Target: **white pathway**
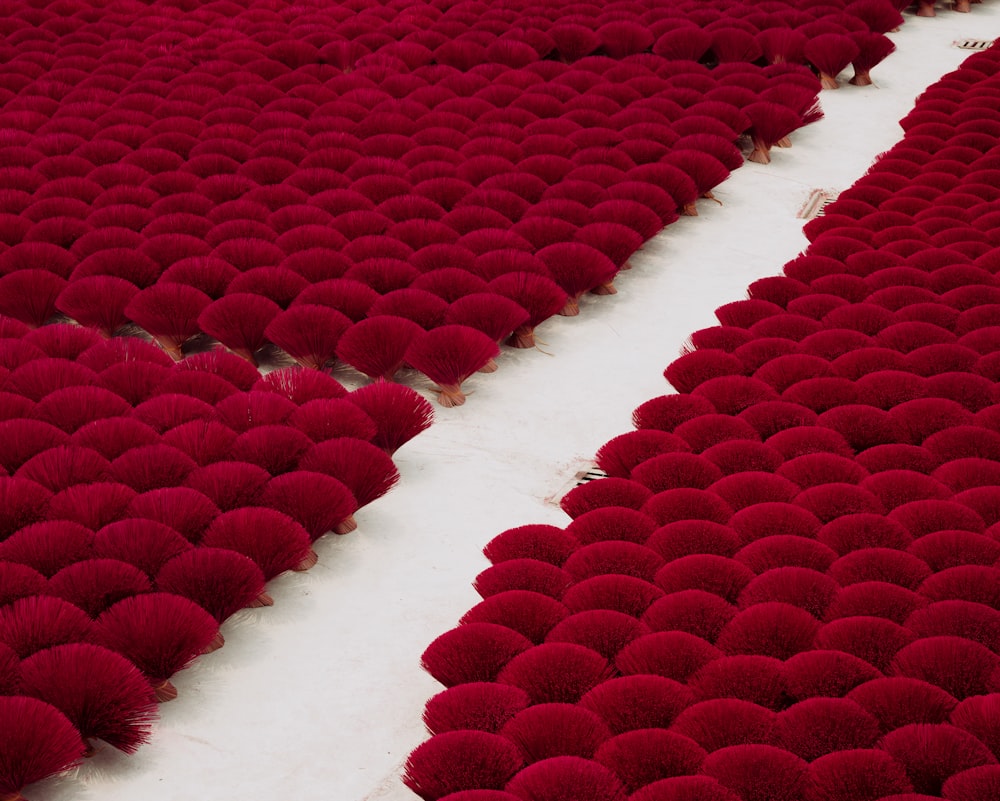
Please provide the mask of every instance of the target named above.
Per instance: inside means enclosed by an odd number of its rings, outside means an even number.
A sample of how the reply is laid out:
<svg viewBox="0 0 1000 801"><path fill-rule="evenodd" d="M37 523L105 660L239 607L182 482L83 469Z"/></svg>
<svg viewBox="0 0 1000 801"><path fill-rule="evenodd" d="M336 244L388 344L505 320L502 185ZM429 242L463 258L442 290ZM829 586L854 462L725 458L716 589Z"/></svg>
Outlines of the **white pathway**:
<svg viewBox="0 0 1000 801"><path fill-rule="evenodd" d="M616 297L586 299L579 318L554 318L539 328L539 351L503 351L498 372L469 380L470 399L463 408L439 411L437 424L396 454L403 481L395 491L359 514L356 533L319 542L320 563L306 574L287 575L272 583L273 608L240 612L225 625L226 646L175 678L181 697L162 707L153 742L128 759L108 747L63 780L41 783L25 793L33 801L352 801L416 799L399 781L398 772L409 751L426 737L419 717L426 698L442 689L418 668L421 651L479 600L469 584L487 565L480 549L502 529L529 523L566 524L569 519L545 498L559 491L606 440L630 429L631 409L668 389L661 373L691 331L715 324L713 308L744 296L747 284L775 272L806 245L796 214L814 188L844 189L902 135L897 123L920 91L971 54L950 45L958 38L990 39L1000 35L1000 2L988 0L966 15L940 9L936 19L913 18L894 37L899 51L872 72L877 86L822 93L826 119L793 135L794 148L776 151L769 167L748 163L715 192L724 205L701 201L699 218L683 218L633 257L634 270L619 277Z"/></svg>

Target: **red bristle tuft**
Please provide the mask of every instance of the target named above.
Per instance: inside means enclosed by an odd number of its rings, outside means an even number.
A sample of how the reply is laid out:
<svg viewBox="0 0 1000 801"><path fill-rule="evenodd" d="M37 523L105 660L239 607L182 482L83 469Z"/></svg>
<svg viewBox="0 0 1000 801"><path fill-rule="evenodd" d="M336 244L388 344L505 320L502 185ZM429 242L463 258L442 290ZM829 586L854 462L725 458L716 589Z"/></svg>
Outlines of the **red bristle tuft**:
<svg viewBox="0 0 1000 801"><path fill-rule="evenodd" d="M86 448L70 445L60 445L45 450L28 460L16 472L16 477L30 480L53 492L57 492L75 484L83 484L106 480L109 474L110 463L96 451Z"/></svg>
<svg viewBox="0 0 1000 801"><path fill-rule="evenodd" d="M709 663L699 670L690 680L690 685L696 696L703 699L732 698L743 700L773 710L783 709L789 703L781 661L769 657L745 655L722 658Z"/></svg>
<svg viewBox="0 0 1000 801"><path fill-rule="evenodd" d="M267 326L264 333L267 339L282 349L305 368L321 369L335 358L337 346L341 336L351 325L351 319L337 310L325 306L305 304L298 304L275 316Z"/></svg>
<svg viewBox="0 0 1000 801"><path fill-rule="evenodd" d="M101 372L114 365L136 361L148 362L163 367L169 367L173 364L170 359L161 349L144 340L132 337L120 337L112 339L101 339L81 354L76 360L82 365L94 371Z"/></svg>
<svg viewBox="0 0 1000 801"><path fill-rule="evenodd" d="M646 429L626 433L618 436L605 443L598 451L595 457L596 464L611 477L622 478L629 478L633 469L646 460L666 453L687 451L689 447L682 439L668 433L652 429Z"/></svg>
<svg viewBox="0 0 1000 801"><path fill-rule="evenodd" d="M804 610L808 612L818 619L822 619L827 608L834 600L840 589L836 582L819 572L805 568L788 566L774 569L763 572L750 582L739 595L738 605L742 610L760 603L773 602L786 603Z"/></svg>
<svg viewBox="0 0 1000 801"><path fill-rule="evenodd" d="M49 520L24 526L5 538L0 545L0 559L25 565L49 577L71 563L90 557L93 533L80 524L65 520Z"/></svg>
<svg viewBox="0 0 1000 801"><path fill-rule="evenodd" d="M213 300L199 289L180 283L159 283L143 290L130 301L124 310L126 316L153 336L172 358L179 360L182 354L181 349L183 344L200 332L199 316Z"/></svg>
<svg viewBox="0 0 1000 801"><path fill-rule="evenodd" d="M765 503L783 503L792 501L798 492L799 487L786 479L768 472L752 472L748 471L729 475L721 478L711 485L710 491L718 495L735 510Z"/></svg>
<svg viewBox="0 0 1000 801"><path fill-rule="evenodd" d="M691 395L671 395L654 398L642 404L634 410L632 417L636 429L653 429L671 432L680 424L703 415L715 413L716 409L707 398Z"/></svg>
<svg viewBox="0 0 1000 801"><path fill-rule="evenodd" d="M67 284L65 279L51 272L41 269L22 269L0 277L0 313L23 322L33 328L41 326L55 313L57 300Z"/></svg>
<svg viewBox="0 0 1000 801"><path fill-rule="evenodd" d="M667 728L682 710L694 702L691 693L684 685L664 677L641 674L612 679L601 683L585 694L580 702L582 706L593 711L603 718L613 732L617 733L654 727Z"/></svg>
<svg viewBox="0 0 1000 801"><path fill-rule="evenodd" d="M969 601L953 600L933 603L921 609L914 611L906 621L907 627L922 637L947 636L957 636L980 643L994 651L1000 639L1000 612L983 604Z"/></svg>
<svg viewBox="0 0 1000 801"><path fill-rule="evenodd" d="M832 621L823 625L816 635L814 645L817 649L841 651L858 657L883 672L887 671L894 656L899 650L913 641L915 637L909 630L882 618L861 616Z"/></svg>
<svg viewBox="0 0 1000 801"><path fill-rule="evenodd" d="M382 296L373 303L368 312L369 318L386 314L411 319L427 331L442 324L449 304L436 294L411 287L394 290Z"/></svg>
<svg viewBox="0 0 1000 801"><path fill-rule="evenodd" d="M346 398L374 421L377 431L368 439L391 455L401 446L431 426L433 419L432 407L412 389L388 382L376 382L351 392Z"/></svg>
<svg viewBox="0 0 1000 801"><path fill-rule="evenodd" d="M491 563L497 564L514 559L529 558L537 559L559 567L580 544L573 536L554 526L538 524L516 527L502 532L492 539L484 548L484 554Z"/></svg>
<svg viewBox="0 0 1000 801"><path fill-rule="evenodd" d="M351 492L343 483L322 473L295 470L273 478L269 481L260 499L261 504L286 514L304 527L311 539L315 540L327 532L348 533L356 527L353 517L358 505Z"/></svg>
<svg viewBox="0 0 1000 801"><path fill-rule="evenodd" d="M1000 791L1000 767L993 765L986 765L960 772L947 779L942 788L943 797L952 801L977 801L982 798L995 797Z"/></svg>
<svg viewBox="0 0 1000 801"><path fill-rule="evenodd" d="M239 434L256 427L274 425L283 425L296 409L295 404L273 392L263 392L251 390L251 392L235 393L218 402L215 409L219 420Z"/></svg>
<svg viewBox="0 0 1000 801"><path fill-rule="evenodd" d="M517 347L534 347L534 328L564 307L567 300L565 292L554 282L544 276L531 273L516 272L501 275L491 281L489 285L491 290L514 301L528 312L529 316L528 322L517 327L506 343Z"/></svg>
<svg viewBox="0 0 1000 801"><path fill-rule="evenodd" d="M770 148L803 124L802 119L796 112L784 106L772 102L760 101L747 106L743 110L751 120L750 132L753 139L754 149L748 158L752 161L765 164L770 162Z"/></svg>
<svg viewBox="0 0 1000 801"><path fill-rule="evenodd" d="M872 801L898 793L909 793L913 788L903 766L883 751L872 749L852 749L826 755L814 761L809 768L805 798L811 801Z"/></svg>
<svg viewBox="0 0 1000 801"><path fill-rule="evenodd" d="M273 509L246 506L225 512L210 523L201 540L202 546L228 548L251 558L259 566L267 581L287 570L303 570L315 564L316 556L311 548L309 534L290 517Z"/></svg>
<svg viewBox="0 0 1000 801"><path fill-rule="evenodd" d="M0 769L0 790L6 798L21 799L20 791L23 787L64 771L78 764L85 754L85 745L77 728L55 707L38 699L25 696L0 697L0 713L5 739L4 757Z"/></svg>
<svg viewBox="0 0 1000 801"><path fill-rule="evenodd" d="M804 47L807 40L804 34L794 29L785 27L772 27L761 30L756 38L765 59L771 64L799 64L805 62Z"/></svg>
<svg viewBox="0 0 1000 801"><path fill-rule="evenodd" d="M653 602L662 597L663 592L650 582L630 576L608 574L594 576L577 583L563 594L563 602L573 612L597 609L608 609L639 618Z"/></svg>
<svg viewBox="0 0 1000 801"><path fill-rule="evenodd" d="M61 292L56 302L57 309L82 325L95 329L108 338L129 321L125 309L139 291L137 287L125 279L107 275L98 275L73 281Z"/></svg>
<svg viewBox="0 0 1000 801"><path fill-rule="evenodd" d="M767 745L755 744L731 746L708 755L702 767L702 772L739 794L746 801L793 801L802 797L805 787L808 764L787 751Z"/></svg>
<svg viewBox="0 0 1000 801"><path fill-rule="evenodd" d="M483 731L495 734L510 720L528 706L528 696L516 687L488 682L472 682L458 685L437 694L428 701L423 716L424 723L433 736L446 731L471 730Z"/></svg>
<svg viewBox="0 0 1000 801"><path fill-rule="evenodd" d="M194 354L187 357L177 364L176 371L183 372L188 371L211 374L226 381L237 389L243 391L248 391L259 381L261 377L257 369L242 359L222 349L216 349L210 351Z"/></svg>
<svg viewBox="0 0 1000 801"><path fill-rule="evenodd" d="M185 285L204 293L214 300L224 295L227 285L240 273L235 267L220 258L196 256L181 259L165 269L160 278L159 284L176 284Z"/></svg>
<svg viewBox="0 0 1000 801"><path fill-rule="evenodd" d="M226 288L226 295L256 295L269 299L284 309L310 284L302 276L283 267L254 267L236 276ZM275 249L277 254L280 250Z"/></svg>
<svg viewBox="0 0 1000 801"><path fill-rule="evenodd" d="M902 624L916 610L926 605L926 600L910 590L885 582L861 582L842 589L835 600L827 609L826 616L827 620L856 616L869 616L882 617Z"/></svg>
<svg viewBox="0 0 1000 801"><path fill-rule="evenodd" d="M139 493L180 484L197 465L194 460L182 451L165 444L134 447L117 458L111 464L111 480L119 481Z"/></svg>
<svg viewBox="0 0 1000 801"><path fill-rule="evenodd" d="M33 359L13 369L8 377L5 387L7 391L17 393L37 402L56 391L79 387L97 386L100 382L95 372L79 364L62 359L40 358Z"/></svg>
<svg viewBox="0 0 1000 801"><path fill-rule="evenodd" d="M496 680L498 673L517 655L533 647L529 639L505 627L487 623L471 623L453 629L435 639L422 654L421 665L434 678L448 688L470 682L491 682Z"/></svg>
<svg viewBox="0 0 1000 801"><path fill-rule="evenodd" d="M135 566L152 579L165 562L191 547L190 543L176 531L165 524L139 518L127 518L104 526L94 535L93 550L95 557L123 561Z"/></svg>
<svg viewBox="0 0 1000 801"><path fill-rule="evenodd" d="M706 397L720 414L737 414L758 403L779 400L778 395L772 387L760 380L740 375L725 375L703 381L692 394L699 396ZM757 439L756 434L742 438Z"/></svg>
<svg viewBox="0 0 1000 801"><path fill-rule="evenodd" d="M890 518L916 538L929 533L951 529L981 533L985 531L986 526L981 516L967 504L956 501L926 499L911 502L895 508L890 514Z"/></svg>
<svg viewBox="0 0 1000 801"><path fill-rule="evenodd" d="M741 510L729 520L730 527L738 533L743 543L748 543L763 537L790 535L805 538L814 538L821 527L819 519L806 509L787 503L759 503Z"/></svg>
<svg viewBox="0 0 1000 801"><path fill-rule="evenodd" d="M702 520L721 523L728 521L734 515L734 509L712 491L689 488L679 488L658 493L649 498L640 508L642 512L655 520L660 526L680 520Z"/></svg>
<svg viewBox="0 0 1000 801"><path fill-rule="evenodd" d="M460 619L460 623L485 622L503 625L522 634L536 644L542 642L550 630L559 622L568 616L568 610L558 601L542 594L523 590L510 590L489 597L473 607Z"/></svg>
<svg viewBox="0 0 1000 801"><path fill-rule="evenodd" d="M695 773L700 767L706 755L705 751L688 737L675 732L656 729L643 729L620 734L605 742L595 753L594 760L614 771L630 791L635 791L655 781Z"/></svg>
<svg viewBox="0 0 1000 801"><path fill-rule="evenodd" d="M615 666L624 675L652 674L684 683L706 664L722 656L721 652L705 640L685 632L671 631L667 632L657 632L638 638L621 650L615 660Z"/></svg>
<svg viewBox="0 0 1000 801"><path fill-rule="evenodd" d="M825 570L836 560L837 554L826 545L794 535L774 535L764 537L745 546L736 553L734 559L758 572L785 566L793 566L819 570Z"/></svg>
<svg viewBox="0 0 1000 801"><path fill-rule="evenodd" d="M529 558L521 558L499 563L481 572L474 582L474 588L483 599L504 591L517 589L534 591L559 599L572 582L570 576L562 569L541 560Z"/></svg>
<svg viewBox="0 0 1000 801"><path fill-rule="evenodd" d="M789 604L778 602L762 602L742 610L721 632L715 644L726 654L750 654L770 656L785 659L810 648L820 625L809 613Z"/></svg>
<svg viewBox="0 0 1000 801"><path fill-rule="evenodd" d="M852 85L862 86L871 85L870 70L876 66L895 51L896 45L881 31L874 29L869 32L855 32L850 36L858 48L858 54L852 58L852 62L855 72L854 76L849 80Z"/></svg>
<svg viewBox="0 0 1000 801"><path fill-rule="evenodd" d="M170 677L187 666L212 643L218 634L218 624L208 613L187 599L167 593L158 592L135 596L122 600L105 611L95 623L92 641L120 653L136 665L153 685L157 699L162 702L176 696L176 691L169 681Z"/></svg>
<svg viewBox="0 0 1000 801"><path fill-rule="evenodd" d="M305 402L289 416L287 423L315 442L320 442L331 438L347 436L371 441L377 434L376 424L365 412L350 402L348 397L341 398L319 398Z"/></svg>
<svg viewBox="0 0 1000 801"><path fill-rule="evenodd" d="M717 595L734 605L739 594L753 578L753 574L743 565L735 560L711 554L698 553L674 559L657 572L656 582L667 594L687 590L702 590Z"/></svg>
<svg viewBox="0 0 1000 801"><path fill-rule="evenodd" d="M775 472L782 463L782 455L768 445L748 440L729 440L715 445L703 451L702 456L717 466L726 476L745 471L760 471L770 473ZM773 410L762 410L761 407L779 405L765 403L751 409L761 409L761 417ZM780 418L776 421L771 421L780 424ZM764 428L761 424L757 428Z"/></svg>
<svg viewBox="0 0 1000 801"><path fill-rule="evenodd" d="M447 407L462 405L465 401L465 396L461 389L461 383L500 353L495 341L477 329L459 325L444 325L416 336L405 351L405 361L437 383L439 403Z"/></svg>
<svg viewBox="0 0 1000 801"><path fill-rule="evenodd" d="M39 595L19 599L0 610L0 641L16 653L22 660L39 651L61 644L88 641L93 634L93 623L84 611L66 601L45 595Z"/></svg>
<svg viewBox="0 0 1000 801"><path fill-rule="evenodd" d="M125 417L131 412L131 405L121 396L97 386L70 386L50 393L38 402L33 411L34 417L40 421L53 424L70 434L91 420L112 417Z"/></svg>
<svg viewBox="0 0 1000 801"><path fill-rule="evenodd" d="M489 292L474 292L453 301L446 312L445 321L450 324L459 324L478 329L495 341L499 342L521 326L529 323L529 313L521 306L514 301L502 295Z"/></svg>
<svg viewBox="0 0 1000 801"><path fill-rule="evenodd" d="M613 660L621 649L633 640L651 632L647 626L636 621L632 616L609 609L592 609L571 615L558 623L552 628L546 637L546 642L562 642L581 645L595 651L609 660Z"/></svg>
<svg viewBox="0 0 1000 801"><path fill-rule="evenodd" d="M809 761L834 752L873 747L880 736L878 722L855 702L842 698L823 698L815 697L798 703L778 714L771 736L771 742Z"/></svg>
<svg viewBox="0 0 1000 801"><path fill-rule="evenodd" d="M259 465L273 476L278 475L294 468L301 456L313 445L313 441L305 434L286 425L262 425L253 428L239 435L233 442L228 455L228 459Z"/></svg>
<svg viewBox="0 0 1000 801"><path fill-rule="evenodd" d="M970 733L982 742L995 754L1000 746L1000 731L997 724L997 708L1000 695L994 694L978 696L963 700L953 711L950 717L950 723Z"/></svg>
<svg viewBox="0 0 1000 801"><path fill-rule="evenodd" d="M681 776L658 781L648 785L630 796L630 801L739 801L740 797L714 780L706 776Z"/></svg>
<svg viewBox="0 0 1000 801"><path fill-rule="evenodd" d="M453 793L479 788L500 790L518 771L524 764L517 746L502 737L484 731L447 731L431 738L411 753L404 768L403 783L426 801L435 801Z"/></svg>
<svg viewBox="0 0 1000 801"><path fill-rule="evenodd" d="M843 586L868 581L885 581L910 589L915 589L932 573L926 563L909 554L890 548L864 548L843 556L830 566L828 575Z"/></svg>
<svg viewBox="0 0 1000 801"><path fill-rule="evenodd" d="M500 731L501 735L515 744L528 764L559 756L575 756L590 759L600 745L611 737L611 732L596 714L576 705L559 703L542 703L520 711L509 720Z"/></svg>
<svg viewBox="0 0 1000 801"><path fill-rule="evenodd" d="M687 393L692 391L705 381L721 376L740 375L744 373L744 363L738 358L721 350L707 349L699 349L685 354L671 363L664 371L664 377L678 392Z"/></svg>
<svg viewBox="0 0 1000 801"><path fill-rule="evenodd" d="M254 353L267 342L264 332L267 326L281 311L280 306L262 295L238 293L224 296L205 307L198 317L198 323L201 329L240 356L255 364Z"/></svg>
<svg viewBox="0 0 1000 801"><path fill-rule="evenodd" d="M680 25L668 29L659 36L653 46L653 53L669 60L699 61L708 51L712 44L712 34L694 25Z"/></svg>
<svg viewBox="0 0 1000 801"><path fill-rule="evenodd" d="M867 548L897 548L904 551L912 542L912 538L903 526L892 520L876 514L861 513L845 515L825 524L817 536L818 540L842 555Z"/></svg>
<svg viewBox="0 0 1000 801"><path fill-rule="evenodd" d="M895 655L890 669L892 674L926 681L943 689L955 698L962 700L970 696L986 694L990 691L990 676L1000 663L1000 659L983 645L964 638L952 636L925 637L904 647Z"/></svg>
<svg viewBox="0 0 1000 801"><path fill-rule="evenodd" d="M134 362L124 362L110 366L100 373L100 379L104 387L120 396L133 406L143 402L161 391L164 380L170 376L169 369L160 365L147 362L136 361Z"/></svg>
<svg viewBox="0 0 1000 801"><path fill-rule="evenodd" d="M720 524L707 521L691 520L680 520L660 527L647 537L645 544L650 548L658 552L668 562L687 556L703 554L729 557L739 549L739 538L734 530Z"/></svg>
<svg viewBox="0 0 1000 801"><path fill-rule="evenodd" d="M368 442L348 437L341 437L319 443L300 460L299 469L323 473L343 482L351 491L360 506L364 506L388 492L399 481L399 472L385 452Z"/></svg>
<svg viewBox="0 0 1000 801"><path fill-rule="evenodd" d="M156 702L153 690L146 678L125 657L96 645L76 643L58 646L35 654L22 662L21 669L23 693L51 704L67 716L84 739L99 738L129 755L149 739L152 724L156 716Z"/></svg>
<svg viewBox="0 0 1000 801"><path fill-rule="evenodd" d="M613 574L628 575L648 581L652 581L653 577L665 561L654 550L635 543L617 540L604 540L585 545L573 553L564 563L563 568L577 581L605 574Z"/></svg>
<svg viewBox="0 0 1000 801"><path fill-rule="evenodd" d="M709 752L725 747L747 743L770 743L770 736L776 717L772 711L755 703L730 697L707 700L697 703L681 712L671 728L676 732L692 739Z"/></svg>
<svg viewBox="0 0 1000 801"><path fill-rule="evenodd" d="M127 514L133 518L149 520L162 524L181 534L190 542L198 542L210 521L220 514L220 510L205 494L186 487L171 487L151 491L135 497L131 500L127 508Z"/></svg>
<svg viewBox="0 0 1000 801"><path fill-rule="evenodd" d="M108 523L119 518L136 494L134 490L124 485L110 482L99 482L91 484L79 484L63 490L52 497L49 504L48 514L50 518L73 521L95 530Z"/></svg>
<svg viewBox="0 0 1000 801"><path fill-rule="evenodd" d="M189 473L185 480L185 486L200 492L213 502L216 506L224 511L238 508L252 503L264 486L270 479L270 475L260 467L242 462L222 461L197 468Z"/></svg>
<svg viewBox="0 0 1000 801"><path fill-rule="evenodd" d="M597 294L614 294L612 282L619 268L603 253L587 244L575 242L564 242L550 245L539 250L537 255L545 264L552 277L569 298L566 305L560 313L570 317L579 312L579 298L584 292L591 291Z"/></svg>
<svg viewBox="0 0 1000 801"><path fill-rule="evenodd" d="M876 515L885 513L885 507L874 494L854 485L841 483L830 483L802 490L795 499L794 503L809 511L824 522L828 522L840 516L868 513Z"/></svg>
<svg viewBox="0 0 1000 801"><path fill-rule="evenodd" d="M162 444L174 448L190 457L200 467L226 458L237 435L232 430L220 423L208 420L192 420L168 431L161 437Z"/></svg>
<svg viewBox="0 0 1000 801"><path fill-rule="evenodd" d="M59 358L77 361L81 355L92 347L104 342L101 336L88 328L66 324L55 324L45 326L27 332L24 337L24 341L38 348L51 358Z"/></svg>
<svg viewBox="0 0 1000 801"><path fill-rule="evenodd" d="M270 598L265 592L265 579L260 569L250 558L227 548L198 547L181 553L164 563L156 576L156 590L186 597L211 614L220 624L237 611L245 607L270 605Z"/></svg>
<svg viewBox="0 0 1000 801"><path fill-rule="evenodd" d="M150 581L138 568L128 563L113 559L86 559L65 567L51 577L48 584L47 593L69 602L83 610L94 619L109 606L126 597L151 591Z"/></svg>
<svg viewBox="0 0 1000 801"><path fill-rule="evenodd" d="M251 387L254 391L271 392L283 396L296 405L302 405L314 399L341 398L348 393L336 380L326 373L295 368L285 368L270 372L261 378L258 373L256 381Z"/></svg>
<svg viewBox="0 0 1000 801"><path fill-rule="evenodd" d="M601 507L614 506L639 509L654 495L649 489L635 481L610 477L577 486L563 497L559 506L573 519Z"/></svg>
<svg viewBox="0 0 1000 801"><path fill-rule="evenodd" d="M487 282L467 271L472 265L474 257L471 251L459 250L467 255L465 270L452 265L463 256L454 256L450 253L434 253L433 248L453 246L431 246L415 253L412 261L419 266L424 263L432 265L423 270L422 275L414 280L408 288L428 291L451 303L466 295L486 292ZM444 264L439 266L434 260L439 254ZM421 254L426 262L421 261Z"/></svg>
<svg viewBox="0 0 1000 801"><path fill-rule="evenodd" d="M404 361L407 348L423 331L418 324L405 318L387 315L382 315L357 322L342 335L336 349L336 356L370 377L391 380Z"/></svg>
<svg viewBox="0 0 1000 801"><path fill-rule="evenodd" d="M575 703L590 689L613 675L612 669L600 655L585 647L568 643L545 643L533 647L512 658L497 675L497 682L516 686L527 692L533 704L544 703Z"/></svg>
<svg viewBox="0 0 1000 801"><path fill-rule="evenodd" d="M518 773L506 786L508 791L520 798L545 798L551 801L571 801L575 799L586 798L596 801L625 801L627 793L619 779L610 771L596 762L573 756L560 756L536 762Z"/></svg>
<svg viewBox="0 0 1000 801"><path fill-rule="evenodd" d="M977 767L996 763L996 759L986 746L972 735L954 726L946 724L928 724L919 723L903 726L889 733L879 743L879 747L887 752L904 767L915 791L938 796L945 781L955 774Z"/></svg>
<svg viewBox="0 0 1000 801"><path fill-rule="evenodd" d="M32 567L13 561L1 561L0 567L0 606L4 606L17 600L28 596L45 594L47 584L46 577Z"/></svg>
<svg viewBox="0 0 1000 801"><path fill-rule="evenodd" d="M157 395L143 402L134 408L133 418L161 433L193 420L210 420L215 418L215 411L210 404L188 395L172 393Z"/></svg>

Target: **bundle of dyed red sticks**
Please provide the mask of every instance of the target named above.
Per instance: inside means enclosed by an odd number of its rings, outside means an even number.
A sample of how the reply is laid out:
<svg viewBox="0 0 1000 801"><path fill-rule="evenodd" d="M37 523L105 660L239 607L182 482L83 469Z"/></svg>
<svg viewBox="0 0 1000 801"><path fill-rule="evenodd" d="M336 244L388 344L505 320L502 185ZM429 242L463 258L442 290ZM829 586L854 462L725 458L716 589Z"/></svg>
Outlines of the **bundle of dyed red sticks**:
<svg viewBox="0 0 1000 801"><path fill-rule="evenodd" d="M1000 48L973 57L929 90L902 123L907 136L806 230L812 245L777 276L752 283L748 298L717 309L720 325L694 333L690 350L665 370L677 393L650 400L634 411L635 430L607 442L596 458L609 476L574 489L561 504L573 521L564 528L531 524L500 533L484 551L493 565L475 580L483 600L426 650L423 664L447 689L428 703L424 719L433 737L411 754L404 781L428 801L880 801L986 801L1000 792L1000 289Z"/></svg>

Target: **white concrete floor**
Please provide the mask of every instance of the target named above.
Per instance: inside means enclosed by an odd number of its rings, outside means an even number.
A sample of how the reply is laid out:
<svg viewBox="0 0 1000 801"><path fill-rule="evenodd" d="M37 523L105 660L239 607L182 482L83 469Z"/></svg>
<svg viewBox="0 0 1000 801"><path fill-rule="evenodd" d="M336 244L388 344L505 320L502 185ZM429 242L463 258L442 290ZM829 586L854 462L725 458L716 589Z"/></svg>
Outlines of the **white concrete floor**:
<svg viewBox="0 0 1000 801"><path fill-rule="evenodd" d="M793 148L776 151L771 166L747 164L715 192L724 205L701 201L700 216L673 224L632 259L634 269L619 278L617 296L586 299L578 318L554 318L540 327L537 351L503 351L498 373L476 376L466 384L472 392L465 407L437 411L437 424L396 454L403 481L397 489L358 514L358 531L318 542L319 564L308 573L284 575L271 584L275 607L241 612L225 624L226 646L174 678L181 697L162 707L152 742L128 759L108 747L66 777L37 784L25 794L33 801L141 801L294 799L298 801L409 801L415 797L397 779L406 755L426 737L420 718L425 699L442 689L418 667L421 651L479 600L470 583L487 565L480 549L503 529L529 523L566 524L566 515L546 499L561 489L605 441L629 429L632 408L669 390L661 374L691 331L715 324L713 308L744 296L748 283L776 272L806 244L796 214L814 189L845 190L876 156L902 136L896 121L909 110L917 93L971 54L951 45L958 38L990 39L1000 35L1000 3L988 1L965 16L943 9L932 19L911 17L893 38L899 51L872 72L877 85L822 93L826 119L793 135Z"/></svg>

